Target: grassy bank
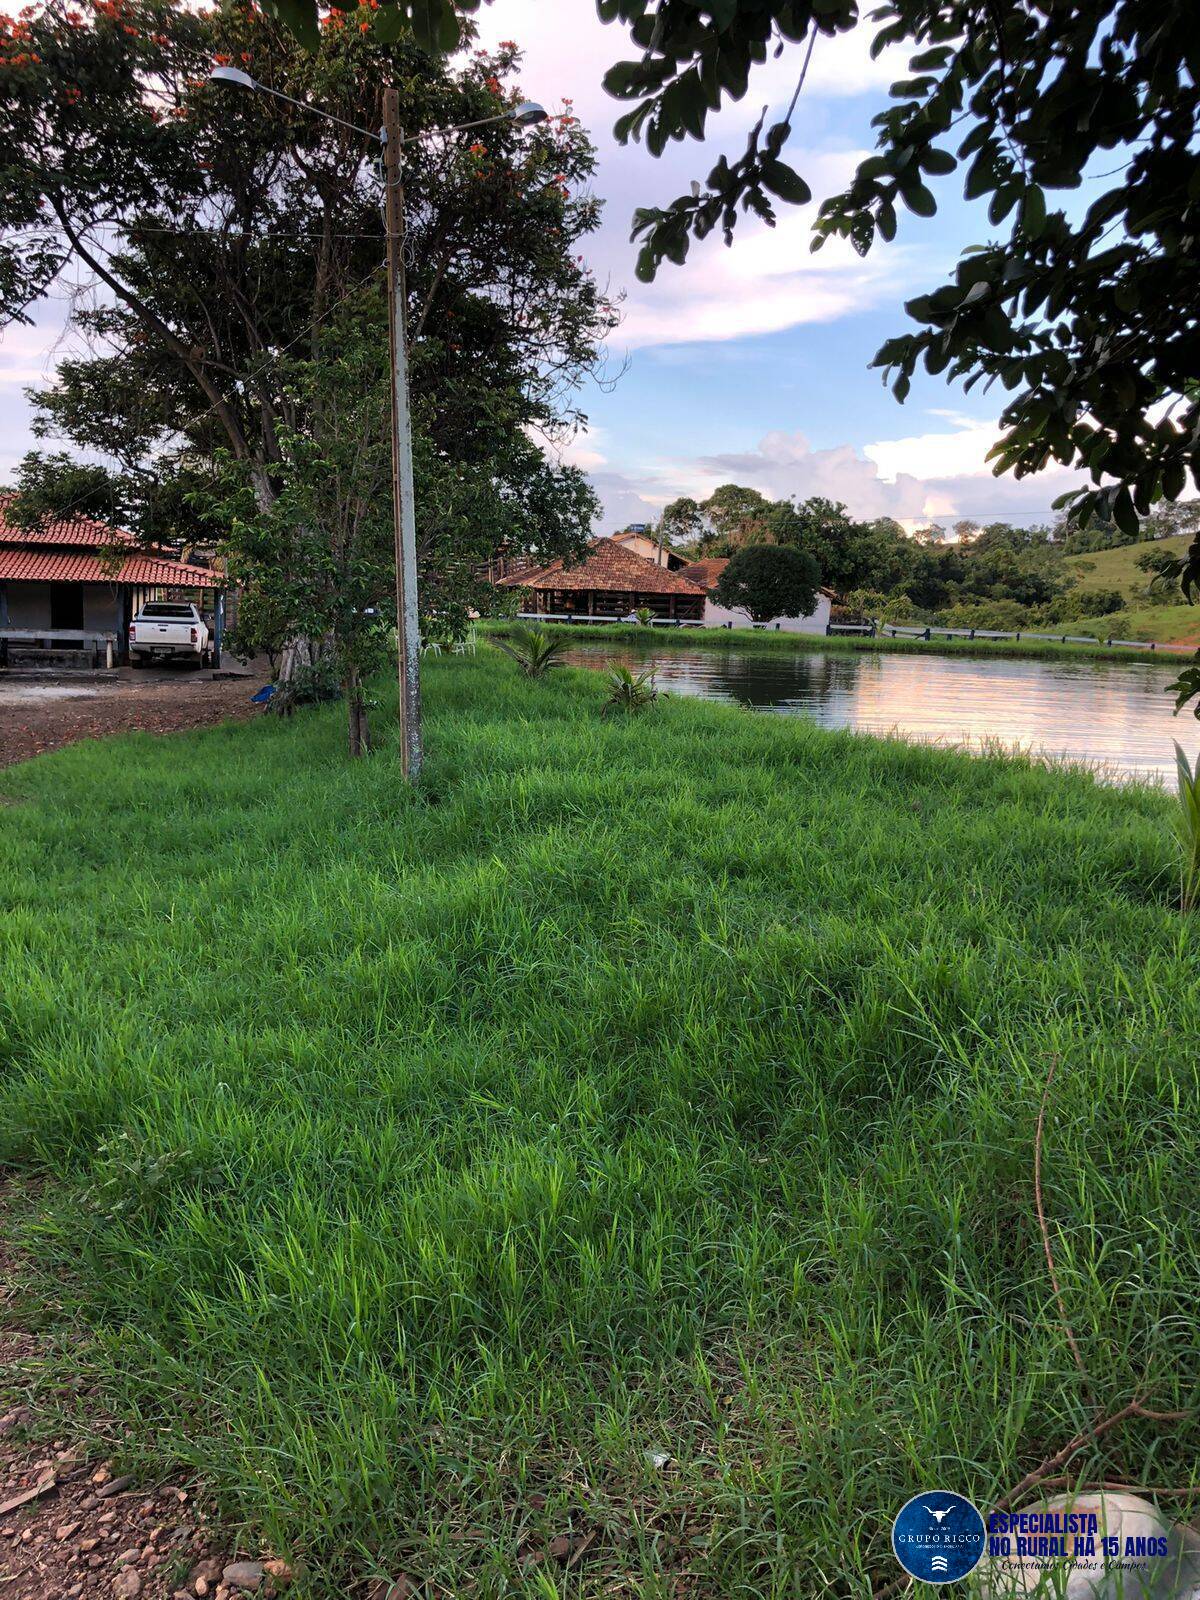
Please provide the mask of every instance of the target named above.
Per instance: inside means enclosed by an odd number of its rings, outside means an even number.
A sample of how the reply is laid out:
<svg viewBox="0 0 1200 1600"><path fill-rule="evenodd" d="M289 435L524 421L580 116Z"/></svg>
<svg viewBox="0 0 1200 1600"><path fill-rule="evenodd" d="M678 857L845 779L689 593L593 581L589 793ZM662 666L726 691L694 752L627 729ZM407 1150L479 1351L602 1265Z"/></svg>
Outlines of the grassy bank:
<svg viewBox="0 0 1200 1600"><path fill-rule="evenodd" d="M1148 541L1064 559L1067 570L1081 591L1118 590L1126 597L1125 609L1072 627L1072 631L1095 632L1102 637L1114 636L1163 642L1191 641L1193 648L1200 637L1200 614L1194 606L1158 603L1147 592L1151 577L1136 564L1146 552L1182 556L1191 540L1188 534L1157 541Z"/></svg>
<svg viewBox="0 0 1200 1600"><path fill-rule="evenodd" d="M1194 926L1180 923L1165 800L1007 759L976 759L675 700L634 721L600 720L601 684L583 671L529 685L492 652L429 664L429 768L418 794L402 788L391 756L347 764L338 709L178 737L80 745L4 773L0 857L9 905L0 928L0 1160L45 1177L49 1220L29 1241L84 1327L109 1400L152 1450L202 1467L231 1516L244 1518L305 1565L301 1594L343 1596L353 1573L406 1571L438 1595L859 1596L894 1574L887 1529L904 1499L938 1485L990 1502L1084 1427L1091 1404L1195 1405L1200 1006ZM1083 1474L1186 1487L1200 1455L1197 1425L1130 1420L1071 1462ZM1048 1284L1031 1187L1035 1117L1052 1061L1042 1182L1064 1301L1090 1381L1081 1380Z"/></svg>
<svg viewBox="0 0 1200 1600"><path fill-rule="evenodd" d="M645 648L696 647L761 651L815 651L920 654L933 653L973 657L999 656L1038 659L1068 658L1168 664L1187 659L1181 652L1157 653L1126 648L1070 644L1047 640L924 639L787 633L770 630L654 627L646 629L635 624L568 624L538 623L545 632L580 642L607 639ZM479 625L482 635L505 637L513 624L501 621L485 621ZM1126 636L1106 629L1102 636ZM1082 625L1072 622L1069 630L1076 633ZM1128 635L1149 638L1155 635Z"/></svg>

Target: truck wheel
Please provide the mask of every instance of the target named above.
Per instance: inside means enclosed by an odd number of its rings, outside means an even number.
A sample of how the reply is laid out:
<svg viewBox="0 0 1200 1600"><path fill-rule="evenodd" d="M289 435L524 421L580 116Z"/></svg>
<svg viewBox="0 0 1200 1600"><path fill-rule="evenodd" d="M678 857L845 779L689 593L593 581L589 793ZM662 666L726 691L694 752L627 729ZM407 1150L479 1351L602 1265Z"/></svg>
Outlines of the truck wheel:
<svg viewBox="0 0 1200 1600"><path fill-rule="evenodd" d="M130 664L132 668L137 669L142 668L145 664L145 657L141 653L135 652L130 652Z"/></svg>

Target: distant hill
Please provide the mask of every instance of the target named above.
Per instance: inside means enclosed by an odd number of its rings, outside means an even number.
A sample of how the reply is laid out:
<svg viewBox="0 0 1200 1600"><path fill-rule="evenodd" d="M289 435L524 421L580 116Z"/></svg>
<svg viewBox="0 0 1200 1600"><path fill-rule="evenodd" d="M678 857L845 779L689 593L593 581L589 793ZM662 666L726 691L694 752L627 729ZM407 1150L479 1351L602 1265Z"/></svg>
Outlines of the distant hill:
<svg viewBox="0 0 1200 1600"><path fill-rule="evenodd" d="M1200 606L1168 604L1146 594L1149 578L1136 564L1139 557L1150 550L1181 554L1191 540L1188 534L1064 558L1081 591L1119 589L1127 598L1127 609L1107 616L1072 624L1072 630L1104 637L1120 637L1167 642L1200 643Z"/></svg>
<svg viewBox="0 0 1200 1600"><path fill-rule="evenodd" d="M1131 600L1146 605L1146 588L1150 578L1136 566L1138 558L1147 552L1156 551L1182 554L1190 541L1190 535L1179 535L1066 558L1065 563L1082 590L1119 589Z"/></svg>

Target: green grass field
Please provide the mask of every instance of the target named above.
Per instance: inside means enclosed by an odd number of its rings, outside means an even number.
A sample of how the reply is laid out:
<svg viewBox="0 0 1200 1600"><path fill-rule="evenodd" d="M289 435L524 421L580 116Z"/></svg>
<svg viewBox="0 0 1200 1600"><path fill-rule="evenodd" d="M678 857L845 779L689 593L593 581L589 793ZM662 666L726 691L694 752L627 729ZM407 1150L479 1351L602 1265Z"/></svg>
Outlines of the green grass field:
<svg viewBox="0 0 1200 1600"><path fill-rule="evenodd" d="M931 1486L962 1490L984 1507L1102 1412L1138 1397L1193 1420L1123 1423L1070 1462L1071 1472L1184 1489L1197 1477L1200 1049L1196 924L1181 922L1167 799L1006 758L976 759L678 699L633 720L602 720L597 675L568 671L533 685L486 649L427 671L429 763L419 792L404 789L391 754L347 763L338 708L189 735L79 745L0 774L0 1160L35 1178L41 1218L24 1239L54 1283L45 1318L87 1331L74 1353L151 1460L187 1462L209 1476L226 1514L301 1563L300 1596L347 1596L363 1574L408 1572L429 1596L862 1597L897 1575L887 1531L903 1500ZM1051 1063L1042 1184L1065 1307L1089 1376L1080 1378L1048 1282L1033 1198L1034 1122Z"/></svg>
<svg viewBox="0 0 1200 1600"><path fill-rule="evenodd" d="M1081 590L1120 589L1132 602L1143 602L1150 577L1137 566L1138 558L1150 551L1181 556L1189 546L1191 535L1184 534L1157 541L1148 541L1083 555L1065 557L1065 565Z"/></svg>
<svg viewBox="0 0 1200 1600"><path fill-rule="evenodd" d="M1161 642L1188 642L1194 646L1200 639L1200 612L1193 606L1156 603L1147 593L1149 577L1136 566L1139 557L1150 550L1182 555L1191 540L1189 534L1064 559L1066 567L1082 590L1119 590L1127 596L1128 604L1122 611L1092 619L1085 619L1071 631L1094 632L1100 637L1120 637Z"/></svg>

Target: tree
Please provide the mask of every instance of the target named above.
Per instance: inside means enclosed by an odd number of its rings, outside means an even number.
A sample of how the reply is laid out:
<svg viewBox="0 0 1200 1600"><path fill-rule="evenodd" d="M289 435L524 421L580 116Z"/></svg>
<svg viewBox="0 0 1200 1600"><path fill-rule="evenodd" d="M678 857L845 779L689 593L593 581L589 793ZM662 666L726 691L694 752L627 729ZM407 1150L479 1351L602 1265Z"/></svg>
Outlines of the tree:
<svg viewBox="0 0 1200 1600"><path fill-rule="evenodd" d="M715 591L717 603L730 609L746 611L754 622L766 622L778 617L800 617L809 615L815 610L821 574L813 558L803 551L785 546L749 546L734 554L720 575Z"/></svg>
<svg viewBox="0 0 1200 1600"><path fill-rule="evenodd" d="M295 384L294 359L311 358L331 320L374 287L376 317L383 248L374 140L281 103L206 83L213 62L250 65L274 86L367 130L376 125L382 84L398 82L410 131L495 115L516 102L514 45L450 69L407 42L381 43L372 9L332 14L312 55L251 7L198 13L166 0L103 0L87 18L55 6L6 25L0 48L0 315L16 321L67 271L88 291L74 306L73 327L94 343L94 353L63 362L53 388L37 397L41 428L107 460L113 512L151 539L191 535L219 451L244 473L266 518L295 466L295 441L310 433L313 387ZM526 136L509 123L409 145L406 166L410 348L418 458L427 464L418 532L425 590L442 615L469 602L479 519L504 507L495 528L550 556L583 549L594 502L580 473L544 465L526 430L553 436L581 420L575 396L614 314L579 258L578 243L597 223L598 203L581 192L594 166L592 147L576 119L566 114Z"/></svg>
<svg viewBox="0 0 1200 1600"><path fill-rule="evenodd" d="M717 539L723 541L727 548L734 549L752 543L763 542L765 530L764 520L771 503L757 490L730 483L719 486L702 505L701 510Z"/></svg>
<svg viewBox="0 0 1200 1600"><path fill-rule="evenodd" d="M917 365L972 385L999 380L1009 392L995 469L1025 476L1054 461L1088 470L1096 487L1065 498L1079 519L1109 513L1129 532L1156 499L1177 500L1200 471L1200 41L1191 0L1169 0L1150 9L1134 0L998 8L988 0L891 0L868 15L877 25L871 47L911 46L910 76L892 84L892 104L875 118L878 151L861 164L849 188L820 206L814 248L831 237L846 237L860 254L896 235L898 205L923 218L938 209L931 181L966 165L965 194L986 201L995 239L963 256L951 281L907 305L920 330L887 340L875 358L902 401ZM640 138L657 157L671 140L704 139L709 113L745 94L754 68L789 46L803 47L796 91L789 108L769 126L761 116L738 160L720 155L704 181L666 207L643 208L634 215L639 277L652 279L664 259L683 264L691 241L720 227L730 242L742 209L773 223L779 204L806 204L812 191L782 157L813 41L861 26L853 0L732 0L705 8L632 0L599 0L601 17L627 25L640 54L609 69L605 87L632 107L615 125L621 141ZM1099 163L1112 181L1074 211L1053 205L1055 193L1078 191ZM1199 536L1179 570L1187 590L1200 588Z"/></svg>
<svg viewBox="0 0 1200 1600"><path fill-rule="evenodd" d="M671 546L697 546L705 531L705 519L700 507L694 499L687 497L680 497L668 504L661 513L658 528L660 541Z"/></svg>
<svg viewBox="0 0 1200 1600"><path fill-rule="evenodd" d="M224 452L217 481L226 491L213 507L226 527L231 575L244 586L244 604L262 643L273 629L275 647L296 636L326 640L347 709L349 750L357 758L371 747L363 680L385 660L391 628L382 602L394 585L393 525L390 500L390 406L379 338L369 336L362 320L346 314L320 333L309 358L287 362L285 389L305 423L300 429L281 424L277 433L280 455L272 473L273 495L263 506L243 465Z"/></svg>

